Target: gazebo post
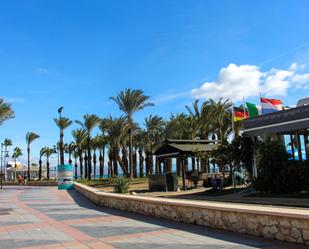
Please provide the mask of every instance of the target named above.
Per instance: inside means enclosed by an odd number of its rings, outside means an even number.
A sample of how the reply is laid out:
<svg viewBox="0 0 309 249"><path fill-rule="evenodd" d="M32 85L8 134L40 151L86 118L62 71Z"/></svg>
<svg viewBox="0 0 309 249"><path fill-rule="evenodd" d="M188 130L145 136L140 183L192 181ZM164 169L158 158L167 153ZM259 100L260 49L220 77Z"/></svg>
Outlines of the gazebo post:
<svg viewBox="0 0 309 249"><path fill-rule="evenodd" d="M186 186L185 179L186 177L185 172L185 168L184 157L181 156L180 159L182 170L182 177L183 187L183 191L186 191Z"/></svg>

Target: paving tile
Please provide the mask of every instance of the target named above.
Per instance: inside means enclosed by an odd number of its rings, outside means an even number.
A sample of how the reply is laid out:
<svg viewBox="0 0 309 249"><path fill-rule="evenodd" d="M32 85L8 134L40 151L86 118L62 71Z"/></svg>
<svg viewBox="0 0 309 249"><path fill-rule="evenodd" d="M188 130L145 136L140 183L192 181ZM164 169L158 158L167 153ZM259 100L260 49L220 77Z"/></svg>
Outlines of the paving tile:
<svg viewBox="0 0 309 249"><path fill-rule="evenodd" d="M271 240L216 230L194 225L177 223L172 221L115 210L97 206L90 202L74 190L66 191L59 191L54 187L26 187L6 187L5 191L0 191L0 249L13 249L17 248L34 249L44 248L49 249L61 248L80 249L97 248L110 249L114 248L125 249L139 249L143 248L156 249L220 249L246 249L263 248L272 249L276 248L285 249L289 248L301 249L306 247Z"/></svg>

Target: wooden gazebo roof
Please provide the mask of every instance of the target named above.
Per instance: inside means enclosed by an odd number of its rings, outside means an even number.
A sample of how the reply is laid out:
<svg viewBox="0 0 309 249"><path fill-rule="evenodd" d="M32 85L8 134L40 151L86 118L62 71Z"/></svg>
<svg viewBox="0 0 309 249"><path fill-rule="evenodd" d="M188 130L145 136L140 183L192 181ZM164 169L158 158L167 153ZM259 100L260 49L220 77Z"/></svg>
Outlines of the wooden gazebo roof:
<svg viewBox="0 0 309 249"><path fill-rule="evenodd" d="M218 145L219 145L217 140L185 140L171 139L167 139L162 142L156 145L154 150L154 154L158 157L169 157L188 156L192 156L199 152L208 152L218 147Z"/></svg>

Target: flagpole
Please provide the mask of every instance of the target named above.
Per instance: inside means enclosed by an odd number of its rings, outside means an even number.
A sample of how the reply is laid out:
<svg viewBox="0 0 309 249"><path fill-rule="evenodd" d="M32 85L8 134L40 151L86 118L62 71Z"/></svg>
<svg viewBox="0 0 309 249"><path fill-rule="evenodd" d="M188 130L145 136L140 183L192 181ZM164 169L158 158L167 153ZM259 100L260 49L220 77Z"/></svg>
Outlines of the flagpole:
<svg viewBox="0 0 309 249"><path fill-rule="evenodd" d="M243 108L244 118L247 118L246 113L245 109L246 110L245 100L243 96Z"/></svg>
<svg viewBox="0 0 309 249"><path fill-rule="evenodd" d="M232 117L232 127L233 141L235 138L235 132L234 117L234 105L232 101L232 113L231 111Z"/></svg>

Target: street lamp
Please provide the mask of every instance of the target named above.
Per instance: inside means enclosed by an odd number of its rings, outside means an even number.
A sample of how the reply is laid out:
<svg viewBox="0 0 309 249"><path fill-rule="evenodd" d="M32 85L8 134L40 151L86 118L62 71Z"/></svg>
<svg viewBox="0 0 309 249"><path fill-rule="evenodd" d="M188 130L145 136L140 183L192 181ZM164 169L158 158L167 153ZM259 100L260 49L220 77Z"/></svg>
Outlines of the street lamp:
<svg viewBox="0 0 309 249"><path fill-rule="evenodd" d="M3 178L5 175L5 173L3 173L3 168L5 165L5 158L8 157L9 157L8 151L4 148L6 148L4 144L2 142L1 145L1 166L0 181L0 188L2 189ZM3 156L3 152L4 154L4 159Z"/></svg>

